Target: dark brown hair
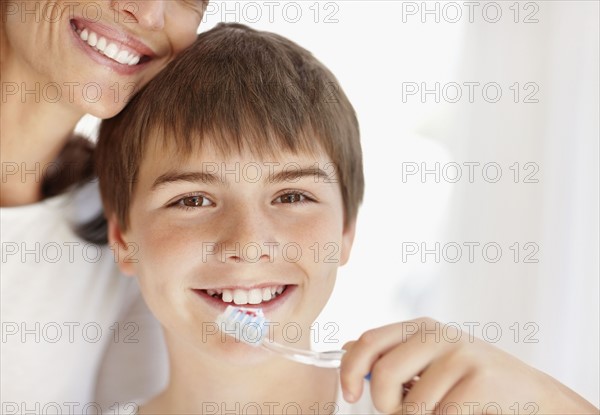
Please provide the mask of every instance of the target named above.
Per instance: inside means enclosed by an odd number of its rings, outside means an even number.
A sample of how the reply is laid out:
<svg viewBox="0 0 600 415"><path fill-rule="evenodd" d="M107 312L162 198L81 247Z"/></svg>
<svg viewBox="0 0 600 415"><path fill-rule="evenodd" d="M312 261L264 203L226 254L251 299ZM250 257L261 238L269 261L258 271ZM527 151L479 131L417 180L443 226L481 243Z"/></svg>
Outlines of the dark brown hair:
<svg viewBox="0 0 600 415"><path fill-rule="evenodd" d="M275 156L282 151L315 153L323 150L335 165L344 203L345 224L355 219L363 195L364 185L359 129L354 110L332 73L307 51L291 41L273 33L255 30L240 24L222 24L200 35L195 43L183 53L136 95L124 110L113 118L102 122L96 153L96 170L107 215L115 214L124 230L129 225L129 209L139 169L151 136L157 144L176 151L183 157L209 143L225 156L245 149L258 156Z"/></svg>

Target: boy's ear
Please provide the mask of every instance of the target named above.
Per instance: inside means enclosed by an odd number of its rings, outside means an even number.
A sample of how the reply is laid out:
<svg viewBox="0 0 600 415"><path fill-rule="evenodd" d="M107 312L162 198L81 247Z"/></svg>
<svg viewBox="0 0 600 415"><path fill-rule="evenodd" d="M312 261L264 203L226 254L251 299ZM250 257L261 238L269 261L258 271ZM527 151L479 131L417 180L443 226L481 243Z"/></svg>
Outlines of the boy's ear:
<svg viewBox="0 0 600 415"><path fill-rule="evenodd" d="M109 244L113 252L114 257L122 273L129 276L134 276L135 274L134 263L138 261L133 257L137 250L135 244L127 241L119 223L119 222L113 213L108 220L108 238Z"/></svg>
<svg viewBox="0 0 600 415"><path fill-rule="evenodd" d="M340 259L340 266L344 265L348 262L355 235L356 227L356 219L344 226L344 229L342 237L342 243Z"/></svg>

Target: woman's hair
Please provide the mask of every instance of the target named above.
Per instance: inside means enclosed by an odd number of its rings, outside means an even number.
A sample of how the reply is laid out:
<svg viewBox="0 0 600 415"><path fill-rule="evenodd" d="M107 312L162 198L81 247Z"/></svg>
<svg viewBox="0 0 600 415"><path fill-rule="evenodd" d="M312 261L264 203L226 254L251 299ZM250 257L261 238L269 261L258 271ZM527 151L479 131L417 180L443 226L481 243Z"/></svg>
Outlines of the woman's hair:
<svg viewBox="0 0 600 415"><path fill-rule="evenodd" d="M332 73L309 52L286 38L269 32L256 31L244 25L221 23L215 28L198 36L197 41L138 93L120 114L102 122L96 152L96 170L106 213L115 215L124 231L128 228L130 203L140 166L149 143L173 151L183 159L208 143L225 156L248 150L257 157L275 157L283 151L316 153L324 151L334 163L344 202L346 224L355 218L363 195L364 185L358 123L352 106Z"/></svg>
<svg viewBox="0 0 600 415"><path fill-rule="evenodd" d="M92 142L79 135L72 135L64 146L56 160L54 160L52 169L48 169L48 173L43 175L43 179L41 189L43 198L49 198L63 193L71 189L74 185L86 183L92 179L94 175L93 162L93 156L94 146Z"/></svg>
<svg viewBox="0 0 600 415"><path fill-rule="evenodd" d="M93 157L94 145L90 140L78 135L72 135L54 161L52 169L48 169L48 173L43 175L41 189L43 199L53 197L74 189L95 180ZM92 220L74 225L75 234L86 241L97 244L107 244L107 223L103 214L99 214Z"/></svg>

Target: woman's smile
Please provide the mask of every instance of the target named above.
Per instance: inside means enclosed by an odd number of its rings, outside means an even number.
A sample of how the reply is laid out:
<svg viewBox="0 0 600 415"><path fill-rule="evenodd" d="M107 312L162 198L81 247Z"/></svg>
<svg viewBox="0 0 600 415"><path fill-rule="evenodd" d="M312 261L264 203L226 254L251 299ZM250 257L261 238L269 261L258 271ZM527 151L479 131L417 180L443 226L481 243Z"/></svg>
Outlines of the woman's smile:
<svg viewBox="0 0 600 415"><path fill-rule="evenodd" d="M65 0L35 0L35 10L44 11L42 15L34 18L21 18L21 13L3 15L2 29L3 35L2 59L14 55L10 60L11 68L3 61L3 76L20 85L25 82L32 85L59 85L62 89L54 100L44 99L44 103L59 104L48 107L54 111L68 112L72 116L69 125L86 113L99 118L109 118L120 112L133 94L139 90L175 57L195 40L203 9L203 2L162 0L117 2L87 0L79 2L69 2Z"/></svg>
<svg viewBox="0 0 600 415"><path fill-rule="evenodd" d="M113 28L96 23L83 20L72 19L70 22L71 28L75 36L76 40L87 55L101 65L110 67L120 74L127 75L136 72L141 69L144 64L152 60L155 55L152 49L147 46L141 41L123 32Z"/></svg>

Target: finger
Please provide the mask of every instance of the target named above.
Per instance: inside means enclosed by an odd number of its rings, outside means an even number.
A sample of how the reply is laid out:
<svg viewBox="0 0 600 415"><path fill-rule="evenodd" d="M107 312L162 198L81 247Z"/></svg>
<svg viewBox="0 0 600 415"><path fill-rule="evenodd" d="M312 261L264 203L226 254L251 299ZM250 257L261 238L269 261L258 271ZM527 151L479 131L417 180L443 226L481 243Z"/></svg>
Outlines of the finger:
<svg viewBox="0 0 600 415"><path fill-rule="evenodd" d="M398 411L402 408L404 385L410 383L417 376L427 372L429 366L445 352L449 346L445 343L432 341L424 342L420 335L414 335L405 342L392 349L376 361L372 369L371 384L371 395L376 408L381 412L390 413ZM422 384L422 378L415 384Z"/></svg>
<svg viewBox="0 0 600 415"><path fill-rule="evenodd" d="M342 358L340 370L340 377L342 389L344 393L344 397L348 402L353 402L359 399L362 393L363 377L369 373L373 364L381 355L386 353L389 349L406 340L407 336L414 334L418 331L418 323L414 322L406 322L404 323L397 323L370 330L366 332L356 341L344 346L346 352Z"/></svg>
<svg viewBox="0 0 600 415"><path fill-rule="evenodd" d="M453 388L467 375L470 369L470 366L460 355L454 354L449 355L445 355L432 362L421 374L418 381L414 382L402 403L402 409L404 414L410 414L433 413L441 403L444 397L448 395Z"/></svg>
<svg viewBox="0 0 600 415"><path fill-rule="evenodd" d="M341 350L346 350L342 358L340 369L340 381L343 395L345 400L349 402L353 402L359 399L363 392L363 386L364 382L361 382L354 386L353 393L350 394L344 387L344 381L341 375L341 369L344 365L344 359L346 359L349 353L352 349L356 342L357 341L350 341L345 343Z"/></svg>
<svg viewBox="0 0 600 415"><path fill-rule="evenodd" d="M357 341L350 341L346 343L345 343L343 347L341 348L347 352L351 349L356 342Z"/></svg>
<svg viewBox="0 0 600 415"><path fill-rule="evenodd" d="M466 413L473 414L479 414L487 412L488 410L495 411L492 413L507 413L495 403L486 401L481 403L483 396L479 394L478 386L472 371L470 371L460 379L448 392L437 406L434 414L454 415ZM498 406L487 408L491 405Z"/></svg>

